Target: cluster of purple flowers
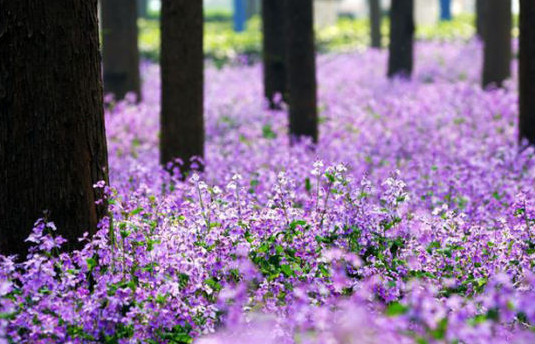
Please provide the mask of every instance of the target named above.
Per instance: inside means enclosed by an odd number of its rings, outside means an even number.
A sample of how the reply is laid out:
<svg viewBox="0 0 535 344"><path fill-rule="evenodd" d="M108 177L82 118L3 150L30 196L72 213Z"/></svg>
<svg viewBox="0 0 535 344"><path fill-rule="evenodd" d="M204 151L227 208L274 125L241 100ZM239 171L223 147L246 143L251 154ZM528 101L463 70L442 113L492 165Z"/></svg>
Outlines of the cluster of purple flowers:
<svg viewBox="0 0 535 344"><path fill-rule="evenodd" d="M83 237L84 249L66 254L59 249L65 240L55 235L55 224L39 219L29 240L35 245L23 263L0 255L0 343L183 343L216 344L239 343L402 343L535 343L535 200L535 150L520 150L517 141L517 93L512 81L506 90L482 91L479 85L480 43L446 43L428 42L417 45L417 66L413 81L388 81L385 77L386 53L375 51L318 57L321 144L312 149L309 141L289 146L286 113L267 111L261 96L261 65L206 69L206 172L192 174L183 183L158 166L159 69L151 64L144 65L144 102L139 104L109 100L107 120L111 186L99 183L94 187L105 188L111 211L94 238Z"/></svg>

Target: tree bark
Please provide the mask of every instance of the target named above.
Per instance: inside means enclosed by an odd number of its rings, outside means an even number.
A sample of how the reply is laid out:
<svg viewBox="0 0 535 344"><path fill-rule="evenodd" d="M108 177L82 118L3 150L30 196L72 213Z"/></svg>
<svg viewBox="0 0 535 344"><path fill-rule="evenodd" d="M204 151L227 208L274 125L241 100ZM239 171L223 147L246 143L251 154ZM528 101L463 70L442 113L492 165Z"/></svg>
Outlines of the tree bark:
<svg viewBox="0 0 535 344"><path fill-rule="evenodd" d="M403 77L410 78L413 67L413 50L414 30L415 32L413 9L414 4L412 0L392 0L390 15L391 24L390 31L390 40L388 66L388 77Z"/></svg>
<svg viewBox="0 0 535 344"><path fill-rule="evenodd" d="M285 0L287 40L287 68L290 135L293 142L303 137L310 137L315 144L318 140L318 124L317 105L315 53L313 19L313 0Z"/></svg>
<svg viewBox="0 0 535 344"><path fill-rule="evenodd" d="M484 0L487 1L484 14L486 23L492 23L492 25L485 25L484 55L482 85L485 88L491 85L501 87L506 79L510 77L510 68L512 55L511 50L511 42L512 20L511 8L512 4L511 0Z"/></svg>
<svg viewBox="0 0 535 344"><path fill-rule="evenodd" d="M105 92L114 94L117 99L123 99L128 92L135 92L138 102L141 98L139 64L137 13L136 1L130 0L101 0L102 29L103 33L103 57L104 79L104 88Z"/></svg>
<svg viewBox="0 0 535 344"><path fill-rule="evenodd" d="M370 29L371 41L371 47L380 49L382 46L381 22L382 17L381 10L381 0L369 0Z"/></svg>
<svg viewBox="0 0 535 344"><path fill-rule="evenodd" d="M535 145L535 25L535 3L531 0L520 0L520 16L519 27L520 31L519 46L519 104L520 108L519 129L519 137L521 141L526 139L530 145Z"/></svg>
<svg viewBox="0 0 535 344"><path fill-rule="evenodd" d="M485 11L486 0L476 0L476 33L478 37L482 40L484 39L484 35Z"/></svg>
<svg viewBox="0 0 535 344"><path fill-rule="evenodd" d="M280 94L286 101L286 72L285 61L286 51L284 19L285 19L284 6L284 0L262 0L263 46L263 57L264 93L269 102L271 110L281 108L275 98L275 94Z"/></svg>
<svg viewBox="0 0 535 344"><path fill-rule="evenodd" d="M178 158L183 161L182 172L186 172L192 167L190 163L192 157L203 157L204 149L203 92L203 70L204 66L203 47L203 8L202 1L180 0L163 0L161 11L161 79L162 83L161 106L161 122L160 161L164 166Z"/></svg>
<svg viewBox="0 0 535 344"><path fill-rule="evenodd" d="M79 247L78 238L85 232L95 233L98 221L106 212L106 204L94 204L103 196L102 189L94 189L93 184L101 180L107 181L107 155L103 108L103 99L97 13L97 0L20 1L0 0L0 220L0 253L24 255L28 248L26 240L35 222L47 210L47 220L54 222L58 228L57 233L67 239L66 250Z"/></svg>

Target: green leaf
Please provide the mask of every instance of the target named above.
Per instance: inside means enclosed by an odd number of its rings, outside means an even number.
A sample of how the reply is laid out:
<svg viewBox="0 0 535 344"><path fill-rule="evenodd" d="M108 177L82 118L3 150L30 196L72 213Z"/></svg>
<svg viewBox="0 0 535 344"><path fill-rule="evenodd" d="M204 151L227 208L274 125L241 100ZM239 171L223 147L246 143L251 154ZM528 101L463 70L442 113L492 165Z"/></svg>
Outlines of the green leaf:
<svg viewBox="0 0 535 344"><path fill-rule="evenodd" d="M392 317L402 315L408 312L408 307L398 302L394 302L389 305L388 306L386 310L386 315Z"/></svg>
<svg viewBox="0 0 535 344"><path fill-rule="evenodd" d="M286 277L291 277L295 275L294 271L291 268L288 264L284 264L282 265L281 266L281 270Z"/></svg>

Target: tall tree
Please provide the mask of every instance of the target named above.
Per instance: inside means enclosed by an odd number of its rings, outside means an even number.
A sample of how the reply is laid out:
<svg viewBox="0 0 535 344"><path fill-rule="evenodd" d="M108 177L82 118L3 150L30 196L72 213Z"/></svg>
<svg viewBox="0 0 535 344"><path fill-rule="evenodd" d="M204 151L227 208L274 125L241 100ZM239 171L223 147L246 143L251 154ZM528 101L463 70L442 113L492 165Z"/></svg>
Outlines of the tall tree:
<svg viewBox="0 0 535 344"><path fill-rule="evenodd" d="M484 55L482 84L484 88L490 85L501 87L503 83L510 75L510 68L512 55L511 48L512 15L511 10L512 4L511 0L486 0L484 16L486 23L492 23L492 25L484 25Z"/></svg>
<svg viewBox="0 0 535 344"><path fill-rule="evenodd" d="M270 108L274 109L279 108L274 95L279 94L286 97L286 70L285 66L286 50L284 21L285 17L284 10L284 0L262 0L262 14L263 36L263 63L264 85L264 93L270 104Z"/></svg>
<svg viewBox="0 0 535 344"><path fill-rule="evenodd" d="M388 66L388 77L393 77L397 76L406 77L411 77L413 66L413 44L415 27L413 10L414 4L413 0L392 0L390 14L390 40Z"/></svg>
<svg viewBox="0 0 535 344"><path fill-rule="evenodd" d="M318 127L315 54L313 18L313 0L285 0L286 21L285 25L287 32L286 39L287 53L287 69L290 136L293 141L298 140L303 136L310 137L315 144L318 140Z"/></svg>
<svg viewBox="0 0 535 344"><path fill-rule="evenodd" d="M117 99L122 99L129 92L134 92L139 100L141 99L139 63L137 14L137 6L136 1L130 0L101 0L101 4L103 48L104 88L106 93L113 93Z"/></svg>
<svg viewBox="0 0 535 344"><path fill-rule="evenodd" d="M519 131L520 140L527 139L530 145L535 145L535 25L535 2L531 0L520 0L520 16L519 27L520 31L519 46L519 104L520 108Z"/></svg>
<svg viewBox="0 0 535 344"><path fill-rule="evenodd" d="M178 158L185 162L182 171L186 172L191 167L190 162L191 157L202 157L204 152L203 88L203 71L204 67L203 48L203 6L202 1L181 0L163 0L161 10L161 79L162 83L161 104L161 115L160 160L163 165L174 161Z"/></svg>
<svg viewBox="0 0 535 344"><path fill-rule="evenodd" d="M382 46L381 23L382 19L381 8L381 0L369 0L369 5L370 27L371 43L371 47L376 48L381 48Z"/></svg>
<svg viewBox="0 0 535 344"><path fill-rule="evenodd" d="M489 1L487 0L476 0L476 32L477 36L481 39L483 39L484 32L485 14L485 9L486 1Z"/></svg>
<svg viewBox="0 0 535 344"><path fill-rule="evenodd" d="M59 234L68 240L67 248L76 247L80 236L86 231L95 232L99 219L107 212L104 204L95 204L102 196L102 189L94 189L93 185L101 180L107 181L107 155L104 122L97 11L97 0L20 1L0 0L0 106L0 238L0 251L5 254L24 254L27 249L26 238L29 234L36 219L43 217L43 211L47 211L47 219L56 223Z"/></svg>

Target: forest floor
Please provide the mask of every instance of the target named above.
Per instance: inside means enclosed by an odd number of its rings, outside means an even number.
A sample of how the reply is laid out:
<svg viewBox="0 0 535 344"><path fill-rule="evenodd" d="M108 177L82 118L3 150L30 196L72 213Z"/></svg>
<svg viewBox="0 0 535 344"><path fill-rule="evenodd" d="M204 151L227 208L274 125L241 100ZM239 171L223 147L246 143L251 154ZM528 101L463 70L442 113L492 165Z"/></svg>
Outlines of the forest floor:
<svg viewBox="0 0 535 344"><path fill-rule="evenodd" d="M520 150L517 141L517 104L516 75L503 89L484 91L480 88L481 48L479 42L459 43L426 42L417 44L413 81L386 80L386 51L371 51L318 56L320 142L314 150L307 142L289 146L286 112L268 111L262 98L261 65L209 67L206 72L206 172L191 175L185 183L172 178L158 166L159 68L150 62L143 65L144 99L140 105L108 100L107 123L111 185L108 189L113 222L105 220L102 231L81 252L58 256L45 250L56 245L48 233L54 226L38 223L32 240L42 245L16 274L9 258L0 263L0 332L15 342L62 342L155 343L188 343L200 336L199 343L532 343L535 320L534 289L535 162L533 149Z"/></svg>

